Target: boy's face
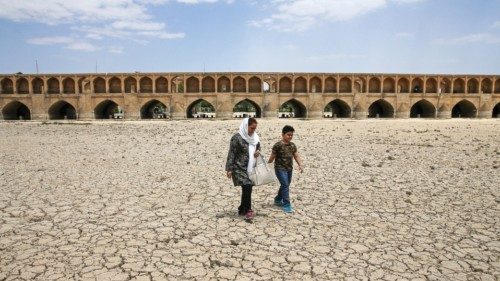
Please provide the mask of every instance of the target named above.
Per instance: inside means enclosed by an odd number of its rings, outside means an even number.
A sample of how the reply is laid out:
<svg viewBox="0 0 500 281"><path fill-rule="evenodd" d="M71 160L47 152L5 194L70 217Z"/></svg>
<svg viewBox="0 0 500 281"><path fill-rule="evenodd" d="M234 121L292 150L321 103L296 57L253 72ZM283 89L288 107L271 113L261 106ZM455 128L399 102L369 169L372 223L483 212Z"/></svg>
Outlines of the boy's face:
<svg viewBox="0 0 500 281"><path fill-rule="evenodd" d="M282 134L283 141L286 143L290 142L292 140L293 136L293 132L289 132Z"/></svg>

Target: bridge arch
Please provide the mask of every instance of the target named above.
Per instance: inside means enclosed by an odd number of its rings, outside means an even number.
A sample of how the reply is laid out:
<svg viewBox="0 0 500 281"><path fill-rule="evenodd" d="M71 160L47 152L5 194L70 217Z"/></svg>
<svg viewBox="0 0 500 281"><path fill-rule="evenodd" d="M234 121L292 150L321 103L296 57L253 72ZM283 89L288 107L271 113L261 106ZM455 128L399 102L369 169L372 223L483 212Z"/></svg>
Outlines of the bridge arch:
<svg viewBox="0 0 500 281"><path fill-rule="evenodd" d="M324 109L324 117L341 118L350 118L351 116L351 109L349 105L345 102L344 101L339 99L335 99L327 104Z"/></svg>
<svg viewBox="0 0 500 281"><path fill-rule="evenodd" d="M467 81L467 92L470 93L479 93L479 83L477 79L476 78L472 78Z"/></svg>
<svg viewBox="0 0 500 281"><path fill-rule="evenodd" d="M137 89L137 81L134 77L130 77L130 76L126 78L124 82L125 89L125 93L136 93Z"/></svg>
<svg viewBox="0 0 500 281"><path fill-rule="evenodd" d="M381 92L380 81L377 77L371 77L373 78L369 79L369 93L379 93Z"/></svg>
<svg viewBox="0 0 500 281"><path fill-rule="evenodd" d="M371 104L368 109L368 117L371 118L390 118L394 117L394 108L388 101L381 99L379 99Z"/></svg>
<svg viewBox="0 0 500 281"><path fill-rule="evenodd" d="M94 93L104 93L106 92L105 81L102 77L98 77L93 80Z"/></svg>
<svg viewBox="0 0 500 281"><path fill-rule="evenodd" d="M452 114L451 118L472 118L476 117L476 114L477 110L475 105L471 102L465 99L459 102L453 107L451 112Z"/></svg>
<svg viewBox="0 0 500 281"><path fill-rule="evenodd" d="M58 94L60 93L59 80L53 77L52 77L47 80L48 92L50 94Z"/></svg>
<svg viewBox="0 0 500 281"><path fill-rule="evenodd" d="M249 82L249 92L252 93L258 93L262 92L262 84L261 79L255 76L254 76L250 78L248 84Z"/></svg>
<svg viewBox="0 0 500 281"><path fill-rule="evenodd" d="M32 89L34 94L42 94L43 88L43 80L41 78L37 77L32 80Z"/></svg>
<svg viewBox="0 0 500 281"><path fill-rule="evenodd" d="M1 80L0 85L1 83L2 94L13 94L14 92L13 83L11 79L9 78L5 78Z"/></svg>
<svg viewBox="0 0 500 281"><path fill-rule="evenodd" d="M339 84L339 92L342 93L348 93L352 92L352 83L351 79L347 77L344 77L340 79Z"/></svg>
<svg viewBox="0 0 500 281"><path fill-rule="evenodd" d="M294 84L294 92L297 93L306 93L307 91L307 82L305 78L301 76L301 77L296 78Z"/></svg>
<svg viewBox="0 0 500 281"><path fill-rule="evenodd" d="M115 113L123 113L122 109L117 103L112 100L107 100L103 101L96 106L94 110L94 113L95 119L113 119Z"/></svg>
<svg viewBox="0 0 500 281"><path fill-rule="evenodd" d="M190 104L186 110L186 114L187 118L214 118L216 117L216 113L215 108L212 104L204 99L198 99Z"/></svg>
<svg viewBox="0 0 500 281"><path fill-rule="evenodd" d="M31 120L31 112L29 108L23 103L18 101L12 101L3 107L2 110L3 119L6 120Z"/></svg>
<svg viewBox="0 0 500 281"><path fill-rule="evenodd" d="M278 113L278 117L283 118L305 118L307 115L307 111L305 106L299 101L295 99L290 99L282 104L279 109Z"/></svg>
<svg viewBox="0 0 500 281"><path fill-rule="evenodd" d="M27 79L23 77L16 81L17 86L16 86L18 95L19 94L28 94L29 92L29 83Z"/></svg>
<svg viewBox="0 0 500 281"><path fill-rule="evenodd" d="M241 100L234 105L233 110L233 117L241 118L242 117L252 117L253 115L258 118L262 117L262 111L260 107L257 103L252 100L247 98L248 99L245 99Z"/></svg>
<svg viewBox="0 0 500 281"><path fill-rule="evenodd" d="M488 78L486 78L481 81L481 91L486 94L491 94L492 92L492 80Z"/></svg>
<svg viewBox="0 0 500 281"><path fill-rule="evenodd" d="M500 102L496 104L492 111L492 118L500 118Z"/></svg>
<svg viewBox="0 0 500 281"><path fill-rule="evenodd" d="M279 92L282 93L291 93L292 91L292 81L290 78L285 76L286 77L282 77L279 81Z"/></svg>
<svg viewBox="0 0 500 281"><path fill-rule="evenodd" d="M325 93L336 93L337 91L337 80L333 77L329 76L331 77L326 78L325 81Z"/></svg>
<svg viewBox="0 0 500 281"><path fill-rule="evenodd" d="M76 85L74 79L67 77L62 81L63 85L63 93L66 94L74 94L75 92L76 87L74 86Z"/></svg>
<svg viewBox="0 0 500 281"><path fill-rule="evenodd" d="M244 93L247 91L246 82L246 81L243 77L239 76L238 76L233 79L233 92Z"/></svg>
<svg viewBox="0 0 500 281"><path fill-rule="evenodd" d="M215 92L215 80L214 78L210 76L207 76L202 79L202 92L207 93L211 93Z"/></svg>
<svg viewBox="0 0 500 281"><path fill-rule="evenodd" d="M51 106L50 107L48 111L48 115L50 120L72 119L77 119L75 107L73 105L66 101L62 100L56 102Z"/></svg>
<svg viewBox="0 0 500 281"><path fill-rule="evenodd" d="M109 92L112 93L120 93L122 92L121 83L120 79L116 77L112 77L108 82L109 86Z"/></svg>
<svg viewBox="0 0 500 281"><path fill-rule="evenodd" d="M409 93L410 91L410 83L408 79L403 77L398 80L398 92L401 93Z"/></svg>
<svg viewBox="0 0 500 281"><path fill-rule="evenodd" d="M430 78L426 80L426 87L425 92L428 93L437 93L437 83L436 79L432 78Z"/></svg>
<svg viewBox="0 0 500 281"><path fill-rule="evenodd" d="M225 76L222 76L218 78L217 83L217 91L220 92L231 92L230 81L230 79L229 78Z"/></svg>
<svg viewBox="0 0 500 281"><path fill-rule="evenodd" d="M465 83L463 79L459 78L458 78L454 80L453 85L453 93L465 93Z"/></svg>
<svg viewBox="0 0 500 281"><path fill-rule="evenodd" d="M388 77L384 79L383 84L383 92L386 93L395 93L395 80L393 78L389 77Z"/></svg>
<svg viewBox="0 0 500 281"><path fill-rule="evenodd" d="M412 81L412 87L411 92L414 93L422 93L424 89L423 84L424 86L423 80L420 78L414 78Z"/></svg>
<svg viewBox="0 0 500 281"><path fill-rule="evenodd" d="M158 93L167 93L168 91L168 80L164 77L158 77L155 81L155 92Z"/></svg>
<svg viewBox="0 0 500 281"><path fill-rule="evenodd" d="M310 79L309 92L312 93L322 93L322 86L321 79L315 76Z"/></svg>
<svg viewBox="0 0 500 281"><path fill-rule="evenodd" d="M427 100L423 99L419 101L415 103L414 103L410 110L410 118L435 118L436 116L436 109L434 105L430 102Z"/></svg>
<svg viewBox="0 0 500 281"><path fill-rule="evenodd" d="M168 110L167 106L163 103L155 99L154 99L145 103L140 109L141 119L164 119L168 117Z"/></svg>

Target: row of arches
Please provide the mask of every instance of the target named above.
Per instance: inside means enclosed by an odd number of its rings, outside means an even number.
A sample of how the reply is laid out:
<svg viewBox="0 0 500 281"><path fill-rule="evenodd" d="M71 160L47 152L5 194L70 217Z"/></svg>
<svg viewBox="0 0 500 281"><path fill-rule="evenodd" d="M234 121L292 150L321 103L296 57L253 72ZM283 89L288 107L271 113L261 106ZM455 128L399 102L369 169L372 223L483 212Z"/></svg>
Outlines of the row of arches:
<svg viewBox="0 0 500 281"><path fill-rule="evenodd" d="M140 119L160 119L169 117L169 108L163 103L157 100L151 100L144 104L140 110ZM48 108L48 116L50 120L67 119L78 119L77 111L73 105L66 101L60 100ZM112 119L123 118L123 109L115 102L111 100L105 100L97 105L94 110L94 119ZM2 112L4 120L31 120L31 111L26 105L18 101L13 101L2 108ZM199 99L189 105L186 111L186 117L193 118L215 117L215 109L212 104L202 99ZM324 117L352 118L352 109L346 102L339 99L335 99L326 105L324 109ZM390 103L383 99L379 99L371 104L367 110L368 118L391 118L395 117L395 109ZM306 118L306 107L299 101L295 99L291 99L281 105L278 111L278 117L285 117ZM436 118L438 110L432 103L424 99L412 104L410 111L410 118ZM477 109L474 104L467 100L462 100L454 105L451 111L451 118L472 118L476 117ZM248 116L262 117L262 110L256 103L248 99L245 99L236 104L233 109L233 112L246 112ZM492 118L500 118L500 103L497 103L492 110Z"/></svg>
<svg viewBox="0 0 500 281"><path fill-rule="evenodd" d="M242 76L237 76L231 79L225 75L218 77L206 76L202 77L194 76L185 77L177 76L170 78L170 82L164 75L153 79L147 76L139 78L130 76L125 78L115 76L108 78L99 77L61 78L51 77L47 79L19 77L14 79L7 77L2 78L0 82L0 93L5 94L40 94L44 93L53 94L71 94L88 92L97 94L106 93L210 93L218 92L253 93L269 92L292 93L415 93L500 93L500 79L480 78L469 78L429 77L425 78L393 77L351 77L315 76L308 78L301 76L270 76L262 79L258 76L252 76L247 79Z"/></svg>

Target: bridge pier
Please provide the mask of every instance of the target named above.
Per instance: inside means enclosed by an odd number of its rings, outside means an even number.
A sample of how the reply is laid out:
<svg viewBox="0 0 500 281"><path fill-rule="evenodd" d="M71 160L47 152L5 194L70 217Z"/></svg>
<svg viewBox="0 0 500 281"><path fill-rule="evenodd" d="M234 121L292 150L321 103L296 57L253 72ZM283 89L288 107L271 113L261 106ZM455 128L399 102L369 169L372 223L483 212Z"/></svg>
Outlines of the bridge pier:
<svg viewBox="0 0 500 281"><path fill-rule="evenodd" d="M437 115L438 118L441 119L450 119L451 117L451 111L439 111Z"/></svg>
<svg viewBox="0 0 500 281"><path fill-rule="evenodd" d="M478 114L478 116L476 117L481 118L492 118L492 112L490 111L479 111Z"/></svg>

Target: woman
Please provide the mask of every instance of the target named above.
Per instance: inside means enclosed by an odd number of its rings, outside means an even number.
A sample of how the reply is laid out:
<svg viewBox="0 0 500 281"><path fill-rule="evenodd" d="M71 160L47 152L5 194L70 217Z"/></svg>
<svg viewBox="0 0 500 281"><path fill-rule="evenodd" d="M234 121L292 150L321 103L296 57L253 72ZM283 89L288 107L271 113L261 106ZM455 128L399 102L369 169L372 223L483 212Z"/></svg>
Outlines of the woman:
<svg viewBox="0 0 500 281"><path fill-rule="evenodd" d="M227 158L226 167L227 177L232 179L235 186L241 186L242 188L241 204L238 208L238 215L244 215L247 220L253 219L254 213L251 207L251 196L253 184L249 178L248 174L253 168L255 164L255 158L260 155L260 141L259 137L255 131L257 127L257 120L254 118L245 118L241 124L238 132L231 138L229 152Z"/></svg>

